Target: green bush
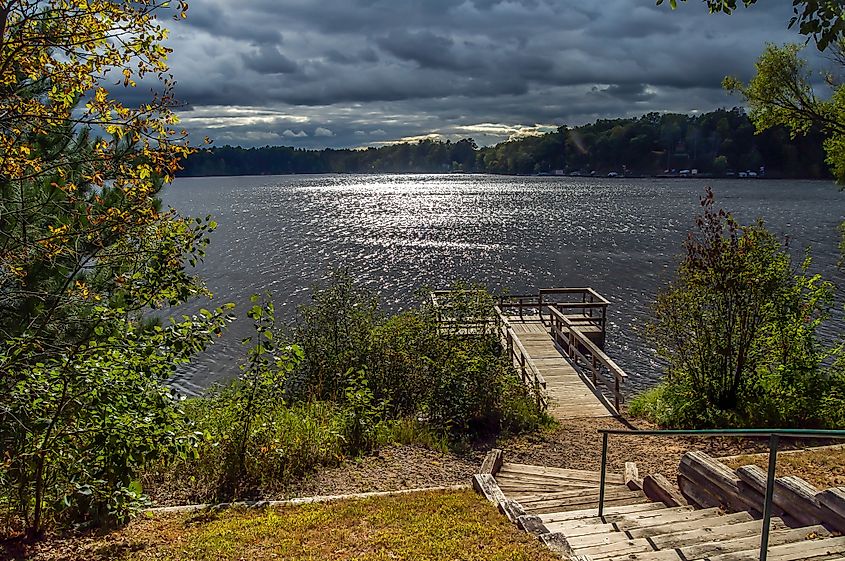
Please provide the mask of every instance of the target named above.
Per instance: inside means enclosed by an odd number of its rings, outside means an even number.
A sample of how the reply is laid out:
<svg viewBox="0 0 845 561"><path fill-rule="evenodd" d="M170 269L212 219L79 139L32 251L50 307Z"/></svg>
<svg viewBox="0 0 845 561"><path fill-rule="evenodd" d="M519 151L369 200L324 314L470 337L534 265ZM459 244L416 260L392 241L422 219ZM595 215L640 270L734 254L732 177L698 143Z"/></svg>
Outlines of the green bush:
<svg viewBox="0 0 845 561"><path fill-rule="evenodd" d="M347 454L348 413L342 408L330 402L311 402L269 407L259 422L251 427L244 444L243 436L236 420L240 412L231 396L232 388L226 388L215 395L187 400L185 408L188 417L194 421L196 429L203 437L193 456L167 468L166 477L192 489L190 500L201 502L221 500L254 495L261 490L279 488L318 467L338 464ZM234 487L230 479L234 458L242 449L244 454L243 468Z"/></svg>
<svg viewBox="0 0 845 561"><path fill-rule="evenodd" d="M418 417L432 429L445 432L460 440L505 432L514 433L532 429L547 423L548 418L537 405L537 398L520 383L510 362L500 354L501 348L489 324L479 324L478 332L469 337L456 330L443 330L439 321L446 317L455 327L493 315L492 298L485 290L464 285L457 285L438 311L427 304L390 317L380 312L372 295L356 285L347 274L334 274L326 288L314 292L311 304L300 309L300 324L294 330L294 337L304 350L305 358L296 375L298 398L345 400L342 389L349 371L364 372L368 390L380 405L384 418Z"/></svg>
<svg viewBox="0 0 845 561"><path fill-rule="evenodd" d="M714 210L711 191L701 200L704 211L697 221L698 228L686 241L687 252L674 282L658 296L648 334L667 366L665 379L658 388L637 398L629 411L668 426L690 428L718 426L841 427L841 416L833 411L843 402L833 388L841 386L841 374L826 372L822 364L830 352L817 342L816 329L828 318L834 286L809 272L810 257L794 268L789 249L759 222L745 226L739 225L728 212Z"/></svg>

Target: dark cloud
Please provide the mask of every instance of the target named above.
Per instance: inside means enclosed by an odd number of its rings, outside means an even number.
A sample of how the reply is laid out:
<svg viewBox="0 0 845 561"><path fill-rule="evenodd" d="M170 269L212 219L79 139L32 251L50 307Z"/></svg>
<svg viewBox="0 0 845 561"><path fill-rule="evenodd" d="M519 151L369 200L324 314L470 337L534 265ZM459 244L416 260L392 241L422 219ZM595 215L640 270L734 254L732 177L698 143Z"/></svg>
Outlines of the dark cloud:
<svg viewBox="0 0 845 561"><path fill-rule="evenodd" d="M648 111L701 111L738 104L720 89L721 79L728 73L747 79L766 42L798 41L800 37L786 28L791 12L789 2L767 2L729 16L709 15L703 3L692 0L672 11L649 0L607 0L575 3L558 0L271 0L192 0L188 23L174 24L172 66L179 83L177 93L188 105L181 117L190 132L215 138L218 144L290 144L303 147L356 146L435 134L451 138L473 135L482 145L564 124L576 124L597 118L638 114Z"/></svg>

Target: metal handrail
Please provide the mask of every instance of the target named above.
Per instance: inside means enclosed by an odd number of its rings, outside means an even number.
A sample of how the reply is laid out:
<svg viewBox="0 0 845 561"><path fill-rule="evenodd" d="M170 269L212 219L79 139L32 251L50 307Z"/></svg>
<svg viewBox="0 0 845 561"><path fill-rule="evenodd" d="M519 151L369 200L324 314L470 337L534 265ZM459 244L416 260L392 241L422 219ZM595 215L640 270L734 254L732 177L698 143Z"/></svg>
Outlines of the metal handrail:
<svg viewBox="0 0 845 561"><path fill-rule="evenodd" d="M779 441L781 437L798 438L845 439L845 430L782 429L712 429L690 430L636 430L614 429L599 429L598 431L602 436L602 451L598 515L601 519L604 513L604 507L607 461L608 439L609 435L666 436L753 436L769 438L769 451L766 490L763 508L763 518L759 561L766 561L767 557L774 489L774 484Z"/></svg>

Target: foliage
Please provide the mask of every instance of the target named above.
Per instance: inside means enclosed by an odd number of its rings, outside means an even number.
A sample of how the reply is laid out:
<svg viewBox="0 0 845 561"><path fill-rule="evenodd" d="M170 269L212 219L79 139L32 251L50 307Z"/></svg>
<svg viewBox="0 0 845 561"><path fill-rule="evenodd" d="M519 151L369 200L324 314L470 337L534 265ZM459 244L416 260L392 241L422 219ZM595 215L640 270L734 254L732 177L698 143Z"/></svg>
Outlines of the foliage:
<svg viewBox="0 0 845 561"><path fill-rule="evenodd" d="M732 77L725 78L724 85L727 90L740 93L747 101L751 109L750 117L759 133L777 127L786 127L793 138L819 130L825 134L823 145L827 155L826 161L839 183L845 182L845 89L830 76L828 81L833 91L828 99L818 98L812 85L813 80L806 63L799 55L801 48L795 44L781 47L769 44L756 64L757 73L747 85ZM840 56L838 62L843 63L845 59Z"/></svg>
<svg viewBox="0 0 845 561"><path fill-rule="evenodd" d="M305 358L293 385L295 395L308 395L337 401L345 391L348 372L366 366L372 329L380 320L377 298L356 284L347 272L340 270L331 274L328 285L324 290L313 290L310 304L299 308L299 318L292 338L302 347Z"/></svg>
<svg viewBox="0 0 845 561"><path fill-rule="evenodd" d="M244 344L251 344L239 379L227 389L225 403L231 415L227 430L232 431L218 444L224 454L221 463L225 470L221 484L224 494L235 494L246 478L248 453L253 451L256 432L261 433L267 430L269 421L284 404L284 389L286 378L302 359L302 350L296 346L280 344L273 303L268 298L262 302L255 294L251 299L254 304L246 314L254 323L255 335L244 340Z"/></svg>
<svg viewBox="0 0 845 561"><path fill-rule="evenodd" d="M187 453L193 436L180 422L177 403L162 384L176 368L205 347L227 322L227 309L208 311L162 326L142 318L148 310L178 304L206 292L185 268L201 258L214 223L208 219L192 221L161 210L157 194L175 174L181 158L191 152L182 133L174 129L172 82L167 72L166 30L156 18L163 9L181 18L187 6L181 1L175 11L159 0L20 0L0 5L0 186L0 454L3 458L0 500L7 508L8 524L22 524L30 536L37 536L48 522L104 523L123 520L142 496L137 481L139 471L155 459ZM149 101L129 108L107 89L117 80L119 90L130 90L142 81L159 91Z"/></svg>
<svg viewBox="0 0 845 561"><path fill-rule="evenodd" d="M177 365L188 361L226 322L222 312L210 312L162 327L146 328L133 321L122 319L122 309L95 308L103 335L81 344L72 356L42 355L37 363L19 362L16 353L25 348L25 338L10 341L9 347L0 352L0 363L16 363L15 371L7 371L0 413L3 419L1 432L5 464L0 498L15 519L26 524L33 533L39 531L48 516L60 522L95 523L123 521L142 496L138 481L140 469L161 458L189 454L194 436L182 425L178 402L161 383L171 375Z"/></svg>
<svg viewBox="0 0 845 561"><path fill-rule="evenodd" d="M832 376L821 369L825 353L816 339L816 329L827 316L832 300L833 285L807 273L809 258L795 271L787 248L759 222L742 227L724 210L715 211L712 192L702 199L703 213L697 220L697 231L686 241L686 257L679 267L677 279L658 296L648 333L667 368L665 387L640 398L633 406L664 424L683 426L740 425L808 426L835 423L819 406L828 397Z"/></svg>
<svg viewBox="0 0 845 561"><path fill-rule="evenodd" d="M720 110L694 115L652 113L631 119L609 119L575 127L563 127L547 134L528 137L478 149L470 139L456 143L426 140L413 144L398 144L364 150L304 150L287 147L240 148L227 146L198 151L186 160L184 175L239 175L246 174L419 172L438 173L456 171L505 174L580 173L617 171L635 174L661 174L665 170L698 169L700 173L722 176L728 173L765 167L767 177L828 178L821 135L815 131L808 135L791 138L786 127L775 127L755 136L753 126L742 109Z"/></svg>
<svg viewBox="0 0 845 561"><path fill-rule="evenodd" d="M150 469L147 476L150 485L174 494L191 503L227 500L237 497L252 497L263 491L279 488L318 467L338 464L347 454L346 433L348 414L342 407L329 402L271 403L263 407L260 416L245 436L239 423L242 402L238 387L227 387L200 398L188 399L185 404L185 416L192 421L195 431L201 435L194 454L173 463L163 463ZM239 473L237 480L232 479L233 472Z"/></svg>
<svg viewBox="0 0 845 561"><path fill-rule="evenodd" d="M379 403L382 418L420 417L433 428L464 437L500 432L529 430L547 422L535 404L536 396L516 380L515 372L502 353L489 323L480 323L476 335L468 337L452 327L492 316L492 298L482 289L458 284L437 311L428 304L388 318L379 311L374 296L355 284L347 274L336 273L327 287L314 293L311 304L301 309L299 325L294 329L294 338L302 347L306 357L296 375L299 399L330 399L351 405L355 403L348 388L351 374L356 386L372 394L372 403ZM338 387L347 387L344 397L339 397Z"/></svg>
<svg viewBox="0 0 845 561"><path fill-rule="evenodd" d="M815 42L819 51L825 51L829 45L842 39L845 34L845 6L841 0L792 0L794 14L789 23L790 29L797 24L799 32ZM720 12L730 14L737 9L738 0L704 0L711 13L716 13ZM746 7L756 4L758 0L741 0L742 4ZM672 9L677 9L677 0L668 0ZM656 0L657 5L663 4L664 0Z"/></svg>

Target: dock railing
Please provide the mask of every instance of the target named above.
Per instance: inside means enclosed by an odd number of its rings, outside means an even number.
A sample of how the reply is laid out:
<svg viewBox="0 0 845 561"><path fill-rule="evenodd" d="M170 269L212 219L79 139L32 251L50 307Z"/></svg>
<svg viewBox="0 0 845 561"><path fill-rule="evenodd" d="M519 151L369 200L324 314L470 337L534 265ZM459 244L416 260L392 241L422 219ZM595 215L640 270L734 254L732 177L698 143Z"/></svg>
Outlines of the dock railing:
<svg viewBox="0 0 845 561"><path fill-rule="evenodd" d="M628 375L585 334L579 328L579 324L556 307L549 307L551 334L555 341L576 366L580 366L583 361L589 371L592 383L597 389L600 376L603 385L609 389L613 395L614 407L618 414L623 397L621 390L622 384L626 382Z"/></svg>
<svg viewBox="0 0 845 561"><path fill-rule="evenodd" d="M537 314L540 321L546 323L550 309L557 309L564 312L580 325L588 325L597 327L604 333L606 326L607 309L609 302L594 290L588 288L554 288L540 289L537 294L527 295L509 295L500 297L498 303L500 309L507 315L516 315L524 322L526 309Z"/></svg>
<svg viewBox="0 0 845 561"><path fill-rule="evenodd" d="M608 439L610 435L625 436L652 436L665 437L688 436L718 437L722 436L741 437L767 437L769 441L768 464L766 488L762 511L763 516L759 555L760 561L766 561L768 553L768 546L772 513L777 457L780 438L845 439L845 430L772 429L734 429L712 430L643 430L602 429L598 431L602 436L602 450L598 513L599 518L603 517L607 466Z"/></svg>
<svg viewBox="0 0 845 561"><path fill-rule="evenodd" d="M515 334L513 328L499 306L494 306L498 321L498 335L503 346L519 372L523 383L532 387L536 397L538 407L545 409L548 405L544 392L547 386L544 378L519 339Z"/></svg>

